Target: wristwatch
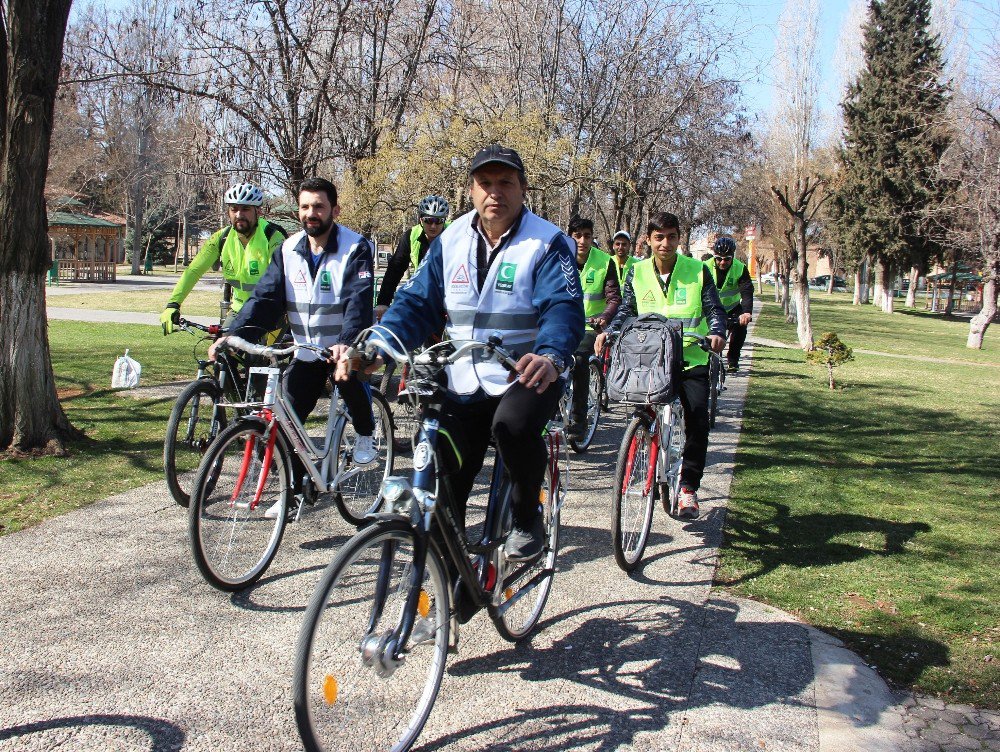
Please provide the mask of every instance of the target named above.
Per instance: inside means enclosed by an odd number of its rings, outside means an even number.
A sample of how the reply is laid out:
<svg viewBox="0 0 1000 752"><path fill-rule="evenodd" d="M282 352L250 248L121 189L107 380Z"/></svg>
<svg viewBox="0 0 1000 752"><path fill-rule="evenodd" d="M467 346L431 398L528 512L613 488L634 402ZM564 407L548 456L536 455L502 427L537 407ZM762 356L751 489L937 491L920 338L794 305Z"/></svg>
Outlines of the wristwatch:
<svg viewBox="0 0 1000 752"><path fill-rule="evenodd" d="M550 360L559 375L566 370L566 363L562 357L548 353L545 353L540 356Z"/></svg>

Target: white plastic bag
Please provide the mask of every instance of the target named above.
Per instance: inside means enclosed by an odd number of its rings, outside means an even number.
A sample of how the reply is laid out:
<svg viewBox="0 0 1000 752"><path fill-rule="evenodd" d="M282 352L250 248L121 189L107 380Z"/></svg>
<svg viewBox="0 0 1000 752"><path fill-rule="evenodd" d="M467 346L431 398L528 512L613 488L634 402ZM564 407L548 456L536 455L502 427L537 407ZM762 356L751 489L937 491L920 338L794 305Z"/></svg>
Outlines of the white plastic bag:
<svg viewBox="0 0 1000 752"><path fill-rule="evenodd" d="M141 372L141 365L135 360L129 357L129 350L126 349L124 356L118 357L114 366L111 384L112 388L132 388L138 386Z"/></svg>

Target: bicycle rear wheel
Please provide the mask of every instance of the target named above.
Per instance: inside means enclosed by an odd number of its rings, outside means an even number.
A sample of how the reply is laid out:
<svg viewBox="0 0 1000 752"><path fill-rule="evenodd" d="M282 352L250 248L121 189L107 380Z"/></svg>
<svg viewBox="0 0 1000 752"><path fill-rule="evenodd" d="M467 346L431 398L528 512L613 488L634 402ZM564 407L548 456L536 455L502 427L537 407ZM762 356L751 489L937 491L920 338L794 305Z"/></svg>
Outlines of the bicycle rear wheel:
<svg viewBox="0 0 1000 752"><path fill-rule="evenodd" d="M560 472L558 480L553 476L551 465L547 468L540 495L540 501L546 533L546 543L541 555L530 562L504 563L504 580L498 584L501 595L499 605L489 604L488 611L500 635L508 641L515 642L525 638L532 632L539 620L550 592L555 570L555 563L558 552L560 512L565 493L565 474Z"/></svg>
<svg viewBox="0 0 1000 752"><path fill-rule="evenodd" d="M189 533L194 559L205 579L216 588L227 591L238 591L258 580L273 560L284 531L291 492L290 456L282 441L277 437L269 453L263 423L257 420L242 420L223 431L204 457L196 477L189 514ZM264 514L276 505L275 516L269 519Z"/></svg>
<svg viewBox="0 0 1000 752"><path fill-rule="evenodd" d="M709 363L709 385L708 404L709 428L714 428L718 409L719 394L721 389L720 380L720 370L721 366L718 358L710 356Z"/></svg>
<svg viewBox="0 0 1000 752"><path fill-rule="evenodd" d="M188 508L193 483L198 466L208 447L227 423L225 412L219 405L222 398L222 390L214 380L205 378L194 381L184 388L175 402L168 420L163 454L165 479L172 496L179 505Z"/></svg>
<svg viewBox="0 0 1000 752"><path fill-rule="evenodd" d="M336 448L341 479L335 497L339 511L346 520L358 527L368 523L366 515L379 504L382 480L393 472L394 460L394 449L392 420L388 403L381 393L373 389L371 395L375 426L374 439L378 457L367 465L354 464L352 451L357 435L349 419L337 439Z"/></svg>
<svg viewBox="0 0 1000 752"><path fill-rule="evenodd" d="M612 501L612 533L614 557L619 567L627 572L633 571L640 562L648 541L653 511L653 485L649 482L651 463L657 462L653 452L651 424L645 415L636 415L629 424L623 438L617 461Z"/></svg>
<svg viewBox="0 0 1000 752"><path fill-rule="evenodd" d="M598 425L602 407L603 377L600 366L594 359L589 362L589 383L587 407L587 421L582 439L570 439L570 444L576 453L586 452L592 442Z"/></svg>
<svg viewBox="0 0 1000 752"><path fill-rule="evenodd" d="M296 720L304 748L310 752L345 749L406 751L415 742L429 715L440 687L447 655L449 627L448 587L444 567L436 548L430 545L422 577L414 583L414 534L405 522L393 521L371 525L348 541L325 571L306 610L297 645L293 691ZM398 662L392 660L392 648L387 646L401 622L408 593L413 586L419 587L414 628Z"/></svg>

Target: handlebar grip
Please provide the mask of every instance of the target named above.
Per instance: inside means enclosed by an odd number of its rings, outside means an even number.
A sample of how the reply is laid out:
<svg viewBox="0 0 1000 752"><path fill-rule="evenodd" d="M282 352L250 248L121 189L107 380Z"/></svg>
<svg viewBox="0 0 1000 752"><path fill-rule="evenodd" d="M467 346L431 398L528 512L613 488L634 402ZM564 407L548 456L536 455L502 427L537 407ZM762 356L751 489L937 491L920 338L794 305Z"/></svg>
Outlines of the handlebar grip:
<svg viewBox="0 0 1000 752"><path fill-rule="evenodd" d="M268 355L273 349L272 347L250 343L238 336L231 336L226 338L225 342L225 346L230 349L239 350L249 354L261 356Z"/></svg>

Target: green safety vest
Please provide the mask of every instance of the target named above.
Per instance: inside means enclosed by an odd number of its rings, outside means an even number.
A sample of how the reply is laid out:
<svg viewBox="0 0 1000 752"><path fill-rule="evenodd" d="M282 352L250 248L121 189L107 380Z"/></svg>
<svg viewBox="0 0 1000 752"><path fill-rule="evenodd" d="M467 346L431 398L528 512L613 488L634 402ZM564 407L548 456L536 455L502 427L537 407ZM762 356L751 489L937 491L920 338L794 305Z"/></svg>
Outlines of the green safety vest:
<svg viewBox="0 0 1000 752"><path fill-rule="evenodd" d="M409 239L410 239L410 255L411 271L416 269L419 266L421 245L419 240L424 231L422 225L418 224L411 228ZM446 221L444 225L446 229L452 222Z"/></svg>
<svg viewBox="0 0 1000 752"><path fill-rule="evenodd" d="M730 312L740 304L741 296L738 286L738 281L746 268L744 262L734 258L722 284L718 289L720 300L726 311ZM703 263L711 270L713 281L717 280L715 258L713 257Z"/></svg>
<svg viewBox="0 0 1000 752"><path fill-rule="evenodd" d="M601 315L606 309L606 300L604 296L604 289L610 258L608 254L593 246L590 250L586 263L580 271L580 279L583 292L585 318L589 319Z"/></svg>
<svg viewBox="0 0 1000 752"><path fill-rule="evenodd" d="M255 231L245 246L240 242L238 232L226 232L220 256L223 275L226 283L230 285L233 291L232 310L237 313L250 298L257 283L270 262L272 254L271 240L275 234L285 235L276 225L270 225L264 220L260 220Z"/></svg>
<svg viewBox="0 0 1000 752"><path fill-rule="evenodd" d="M682 322L685 332L693 332L703 337L709 335L708 321L703 314L701 298L705 265L701 262L679 253L665 295L652 257L636 263L633 269L632 285L638 314L657 313ZM708 364L708 354L690 337L684 337L684 358L687 368Z"/></svg>
<svg viewBox="0 0 1000 752"><path fill-rule="evenodd" d="M630 255L623 266L621 265L618 259L617 255L612 254L612 258L615 262L617 272L620 286L624 284L625 278L629 269L633 267L639 260L635 257Z"/></svg>

